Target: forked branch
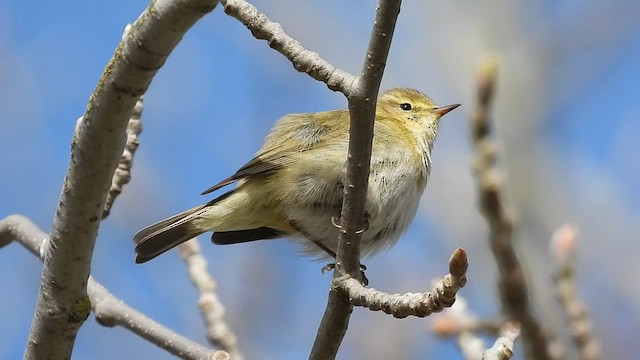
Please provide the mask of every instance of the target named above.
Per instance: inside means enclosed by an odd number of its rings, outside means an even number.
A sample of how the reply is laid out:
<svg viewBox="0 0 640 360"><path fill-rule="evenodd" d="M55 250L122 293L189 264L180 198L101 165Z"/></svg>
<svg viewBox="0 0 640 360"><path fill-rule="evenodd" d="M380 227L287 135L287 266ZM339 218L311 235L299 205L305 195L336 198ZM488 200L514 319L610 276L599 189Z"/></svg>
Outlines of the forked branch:
<svg viewBox="0 0 640 360"><path fill-rule="evenodd" d="M95 312L96 320L102 325L111 327L120 326L143 338L178 357L191 360L205 359L214 360L228 360L229 356L226 352L209 349L180 335L158 323L124 303L91 277L90 276L87 283L88 301L83 305ZM41 230L26 217L19 215L12 215L0 221L0 248L7 245L15 240L41 260L44 259L48 248L49 236Z"/></svg>

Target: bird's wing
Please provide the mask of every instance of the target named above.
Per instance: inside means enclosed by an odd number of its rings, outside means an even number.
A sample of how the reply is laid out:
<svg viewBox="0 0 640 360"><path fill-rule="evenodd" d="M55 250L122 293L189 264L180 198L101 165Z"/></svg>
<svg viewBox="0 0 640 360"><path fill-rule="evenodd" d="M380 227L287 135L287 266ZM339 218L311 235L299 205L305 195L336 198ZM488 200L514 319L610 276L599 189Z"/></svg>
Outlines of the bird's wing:
<svg viewBox="0 0 640 360"><path fill-rule="evenodd" d="M284 156L264 157L257 156L243 166L236 172L232 175L209 188L200 194L203 195L208 194L230 184L247 177L257 175L265 175L273 172L283 167L293 160L289 157Z"/></svg>
<svg viewBox="0 0 640 360"><path fill-rule="evenodd" d="M292 163L298 158L297 153L308 151L317 147L322 143L343 139L347 136L349 119L347 110L336 110L314 114L296 114L288 115L280 119L266 139L263 147L254 158L239 169L232 175L204 191L202 195L210 193L230 184L251 176L267 175ZM333 132L345 132L339 136L328 136Z"/></svg>

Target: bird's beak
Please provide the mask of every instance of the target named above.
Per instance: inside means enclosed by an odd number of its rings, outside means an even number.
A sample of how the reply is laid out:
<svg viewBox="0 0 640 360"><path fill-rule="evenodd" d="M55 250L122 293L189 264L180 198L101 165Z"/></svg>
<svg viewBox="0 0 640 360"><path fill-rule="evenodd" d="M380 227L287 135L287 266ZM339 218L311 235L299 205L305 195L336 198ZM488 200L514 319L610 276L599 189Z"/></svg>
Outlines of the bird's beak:
<svg viewBox="0 0 640 360"><path fill-rule="evenodd" d="M432 111L433 112L441 116L443 116L453 110L460 106L462 104L453 104L451 105L435 107Z"/></svg>

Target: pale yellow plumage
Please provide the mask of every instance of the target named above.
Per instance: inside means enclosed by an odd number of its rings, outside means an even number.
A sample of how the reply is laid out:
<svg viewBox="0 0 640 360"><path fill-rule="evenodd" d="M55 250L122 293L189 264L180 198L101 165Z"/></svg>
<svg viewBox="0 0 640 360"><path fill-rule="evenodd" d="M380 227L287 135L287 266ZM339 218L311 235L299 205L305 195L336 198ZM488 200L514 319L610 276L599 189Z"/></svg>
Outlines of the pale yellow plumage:
<svg viewBox="0 0 640 360"><path fill-rule="evenodd" d="M286 236L294 238L304 244L305 253L332 256L336 251L338 230L331 222L331 218L340 214L345 179L349 129L349 114L347 110L287 115L279 120L266 138L265 143L254 159L238 170L235 174L210 188L205 194L237 181L238 185L235 189L201 206L191 209L145 228L135 235L137 262L145 262L182 242L207 231L214 231L213 241L220 245ZM457 106L438 107L428 98L418 91L410 89L391 89L378 98L367 203L369 226L363 234L361 246L363 255L371 254L394 243L406 229L414 216L431 167L431 150L437 133L438 119Z"/></svg>

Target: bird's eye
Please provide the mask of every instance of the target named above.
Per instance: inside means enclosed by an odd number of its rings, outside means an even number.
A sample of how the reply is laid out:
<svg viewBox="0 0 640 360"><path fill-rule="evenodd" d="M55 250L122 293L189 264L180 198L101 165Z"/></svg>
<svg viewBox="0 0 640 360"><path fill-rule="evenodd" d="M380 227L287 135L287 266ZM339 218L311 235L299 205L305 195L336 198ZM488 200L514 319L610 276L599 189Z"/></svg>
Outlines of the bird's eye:
<svg viewBox="0 0 640 360"><path fill-rule="evenodd" d="M408 111L412 109L412 108L411 104L407 103L402 103L401 105L400 103L400 108L405 111Z"/></svg>

